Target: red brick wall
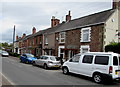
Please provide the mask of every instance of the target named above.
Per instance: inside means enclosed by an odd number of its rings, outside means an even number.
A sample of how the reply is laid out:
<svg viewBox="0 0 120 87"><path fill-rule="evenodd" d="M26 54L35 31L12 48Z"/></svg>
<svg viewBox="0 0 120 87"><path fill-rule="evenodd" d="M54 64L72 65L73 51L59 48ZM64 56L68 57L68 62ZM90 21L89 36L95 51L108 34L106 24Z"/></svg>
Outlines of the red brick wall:
<svg viewBox="0 0 120 87"><path fill-rule="evenodd" d="M99 25L95 26L92 26L91 29L91 34L90 38L91 36L90 40L92 41L86 43L84 42L80 43L80 45L89 45L90 47L90 51L93 52L102 52L103 50L103 29L104 25ZM80 35L81 37L81 32Z"/></svg>

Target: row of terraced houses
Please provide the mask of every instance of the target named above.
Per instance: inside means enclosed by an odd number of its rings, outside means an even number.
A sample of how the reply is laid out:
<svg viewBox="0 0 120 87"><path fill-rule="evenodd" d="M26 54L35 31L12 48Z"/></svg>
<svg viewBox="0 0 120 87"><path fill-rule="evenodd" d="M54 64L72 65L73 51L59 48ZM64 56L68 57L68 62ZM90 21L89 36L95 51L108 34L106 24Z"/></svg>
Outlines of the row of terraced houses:
<svg viewBox="0 0 120 87"><path fill-rule="evenodd" d="M113 6L112 9L107 10L89 15L79 18L71 20L71 14L70 10L67 16L66 14L66 21L60 23L60 20L55 18L56 17L52 17L51 22L51 27L37 32L35 27L33 27L32 32L32 34L26 36L26 34L22 34L24 35L21 37L16 36L16 40L14 44L14 51L19 54L27 53L31 53L35 55L35 56L48 55L52 55L64 58L64 59L68 59L74 55L78 53L82 53L90 51L93 52L102 52L106 51L104 49L106 45L113 41L118 42L120 39L120 1L118 2L113 2Z"/></svg>

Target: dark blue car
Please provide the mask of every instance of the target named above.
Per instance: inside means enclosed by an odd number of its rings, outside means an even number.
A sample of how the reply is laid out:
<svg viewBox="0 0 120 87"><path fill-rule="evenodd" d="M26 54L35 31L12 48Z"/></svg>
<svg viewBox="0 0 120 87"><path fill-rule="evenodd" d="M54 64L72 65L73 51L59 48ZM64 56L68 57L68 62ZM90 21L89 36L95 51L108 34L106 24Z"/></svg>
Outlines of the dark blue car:
<svg viewBox="0 0 120 87"><path fill-rule="evenodd" d="M32 63L32 61L37 59L38 58L34 57L34 55L26 53L20 56L20 61L23 62L28 63Z"/></svg>

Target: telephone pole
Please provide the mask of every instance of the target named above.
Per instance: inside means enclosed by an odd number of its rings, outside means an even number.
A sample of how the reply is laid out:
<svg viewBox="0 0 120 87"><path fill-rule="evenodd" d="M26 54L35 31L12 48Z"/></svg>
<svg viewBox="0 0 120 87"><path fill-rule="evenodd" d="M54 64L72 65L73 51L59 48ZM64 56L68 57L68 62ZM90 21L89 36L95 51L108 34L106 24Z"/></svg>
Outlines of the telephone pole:
<svg viewBox="0 0 120 87"><path fill-rule="evenodd" d="M14 51L14 47L15 35L15 26L14 24L13 35L13 53Z"/></svg>

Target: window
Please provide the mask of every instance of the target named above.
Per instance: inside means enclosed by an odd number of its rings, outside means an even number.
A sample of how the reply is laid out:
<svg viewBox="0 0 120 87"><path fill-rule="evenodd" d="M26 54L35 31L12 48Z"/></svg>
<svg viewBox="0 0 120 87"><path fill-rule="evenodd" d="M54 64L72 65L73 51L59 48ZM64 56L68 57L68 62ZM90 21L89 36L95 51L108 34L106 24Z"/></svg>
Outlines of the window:
<svg viewBox="0 0 120 87"><path fill-rule="evenodd" d="M46 36L45 40L45 44L48 44L48 38Z"/></svg>
<svg viewBox="0 0 120 87"><path fill-rule="evenodd" d="M90 49L88 45L84 46L81 46L81 50L80 48L82 54L83 53L89 52Z"/></svg>
<svg viewBox="0 0 120 87"><path fill-rule="evenodd" d="M49 58L45 56L44 57L43 55L43 59L46 60Z"/></svg>
<svg viewBox="0 0 120 87"><path fill-rule="evenodd" d="M109 57L107 56L96 56L95 59L95 64L106 65L108 65Z"/></svg>
<svg viewBox="0 0 120 87"><path fill-rule="evenodd" d="M79 62L80 56L82 55L75 55L71 60L70 58L70 62Z"/></svg>
<svg viewBox="0 0 120 87"><path fill-rule="evenodd" d="M81 29L81 42L90 42L90 32L91 28L89 27L87 28L85 28Z"/></svg>
<svg viewBox="0 0 120 87"><path fill-rule="evenodd" d="M83 57L83 61L81 62L86 63L87 63L91 64L93 59L93 56L91 55L86 55Z"/></svg>
<svg viewBox="0 0 120 87"><path fill-rule="evenodd" d="M113 65L118 66L118 60L117 56L114 56L113 59Z"/></svg>
<svg viewBox="0 0 120 87"><path fill-rule="evenodd" d="M65 43L65 32L61 32L59 35L60 40L58 41L61 43Z"/></svg>

